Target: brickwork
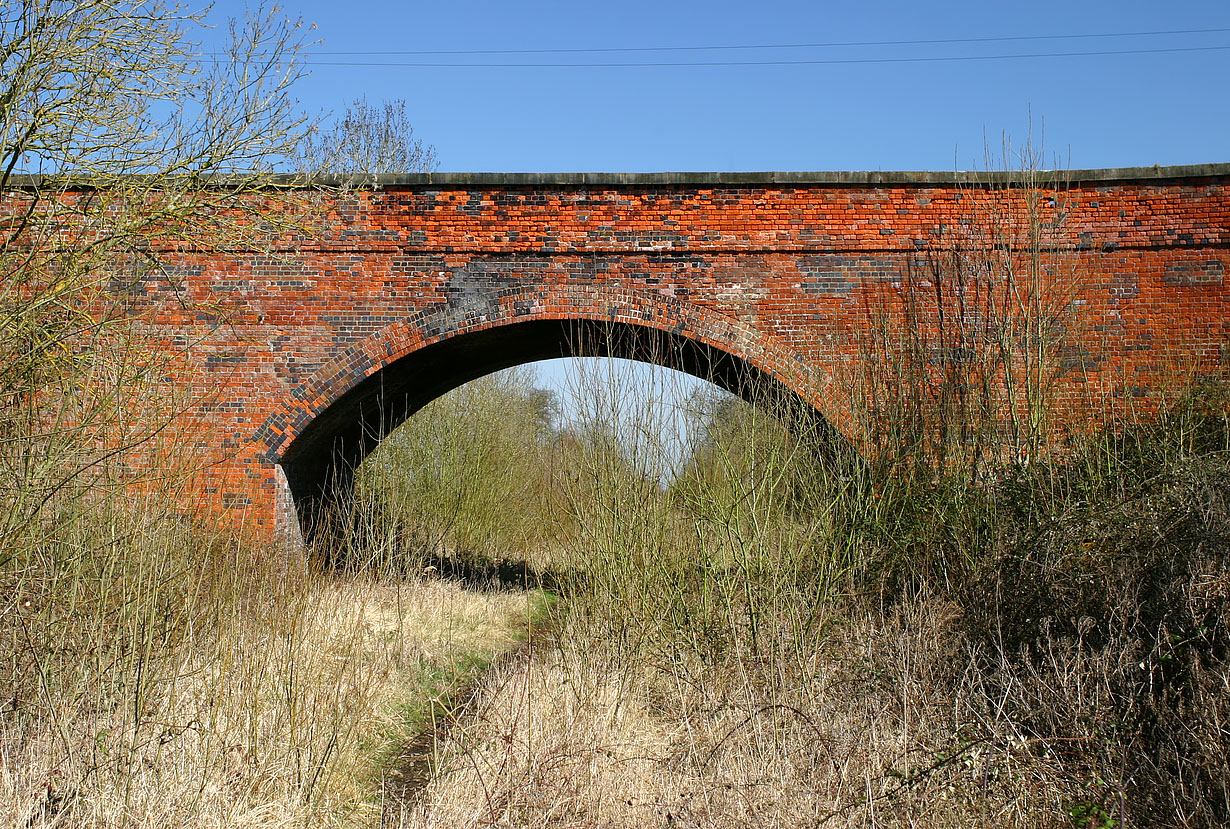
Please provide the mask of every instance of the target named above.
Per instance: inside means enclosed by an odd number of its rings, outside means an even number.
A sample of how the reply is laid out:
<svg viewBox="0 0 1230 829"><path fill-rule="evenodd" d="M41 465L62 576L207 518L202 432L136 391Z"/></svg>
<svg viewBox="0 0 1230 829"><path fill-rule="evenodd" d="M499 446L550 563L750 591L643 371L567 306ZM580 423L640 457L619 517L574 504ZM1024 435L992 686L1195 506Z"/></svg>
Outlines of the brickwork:
<svg viewBox="0 0 1230 829"><path fill-rule="evenodd" d="M780 380L844 429L848 410L847 370L877 312L900 310L902 286L925 275L938 250L1000 252L1023 268L1030 259L1027 216L1040 229L1039 272L1082 321L1071 393L1150 399L1162 362L1186 359L1207 367L1230 363L1230 214L1225 165L1197 169L1086 171L1028 201L1022 191L935 174L611 176L413 176L387 180L379 190L316 196L294 231L272 230L272 250L173 254L168 272L142 287L169 345L187 343L201 442L220 454L202 484L229 511L267 538L291 503L311 496L341 439L351 461L368 449L355 424L385 427L454 385L506 364L568 352L567 321L587 320L661 332L672 342L692 343ZM174 290L184 301L163 301Z"/></svg>

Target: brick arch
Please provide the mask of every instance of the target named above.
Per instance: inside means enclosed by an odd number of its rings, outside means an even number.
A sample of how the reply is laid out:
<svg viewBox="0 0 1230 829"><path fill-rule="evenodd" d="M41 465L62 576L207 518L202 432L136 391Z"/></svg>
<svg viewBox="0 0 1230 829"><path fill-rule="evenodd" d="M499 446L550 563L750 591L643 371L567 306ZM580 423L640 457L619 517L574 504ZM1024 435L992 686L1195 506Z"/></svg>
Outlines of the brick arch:
<svg viewBox="0 0 1230 829"><path fill-rule="evenodd" d="M254 436L266 463L279 465L288 497L281 512L292 505L303 520L338 487L349 486L351 472L385 435L428 402L471 379L513 365L561 356L621 356L676 368L710 380L737 393L766 378L796 400L832 418L830 384L790 354L785 346L764 332L710 308L664 294L573 285L557 285L485 296L455 297L388 326L342 353L293 390L288 399L265 420Z"/></svg>
<svg viewBox="0 0 1230 829"><path fill-rule="evenodd" d="M173 378L196 436L190 451L214 459L196 480L202 506L217 506L220 519L272 541L313 463L328 467L336 441L361 458L368 424L378 427L484 369L561 353L566 324L590 330L600 342L603 322L615 321L628 341L655 341L702 373L722 358L768 376L841 428L850 390L832 379L858 367L868 343L858 332L909 330L904 297L931 282L904 283L959 250L992 242L989 229L1042 220L1041 287L1080 316L1061 357L1060 406L1096 399L1106 412L1149 411L1171 394L1171 379L1190 371L1225 372L1230 360L1230 201L1225 187L1230 164L1043 173L1039 189L1018 174L808 172L643 174L427 174L381 177L374 192L296 190L297 179L270 189L266 209L289 220L252 225L253 249L160 237L162 267L105 288L150 327L168 355L183 355L182 377ZM986 262L1030 252L1009 234ZM262 211L261 194L253 191L243 218L241 224ZM70 184L66 205L93 192ZM14 181L15 193L41 185L32 178ZM401 412L386 401L402 394Z"/></svg>

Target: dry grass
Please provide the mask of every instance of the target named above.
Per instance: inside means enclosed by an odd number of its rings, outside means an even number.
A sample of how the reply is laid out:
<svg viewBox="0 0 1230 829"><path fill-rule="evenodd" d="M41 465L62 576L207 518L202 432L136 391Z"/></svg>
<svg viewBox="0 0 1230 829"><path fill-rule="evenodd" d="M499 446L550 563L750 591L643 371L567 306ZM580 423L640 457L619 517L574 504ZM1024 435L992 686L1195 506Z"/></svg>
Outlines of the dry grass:
<svg viewBox="0 0 1230 829"><path fill-rule="evenodd" d="M680 654L672 664L630 664L628 654L577 635L495 672L463 722L438 749L438 773L420 798L385 825L538 827L919 826L1104 827L1134 825L1213 826L1215 807L1193 810L1176 790L1169 810L1151 811L1141 792L1147 774L1129 777L1148 762L1162 762L1167 751L1132 743L1125 723L1115 730L1126 660L1137 658L1129 644L1117 639L1099 646L1057 635L1041 640L1039 651L989 666L987 648L968 633L962 610L947 599L923 599L840 613L802 660L704 664ZM1187 727L1198 728L1225 715L1229 676L1224 663L1210 671L1201 709ZM1216 735L1205 735L1203 764L1226 766Z"/></svg>
<svg viewBox="0 0 1230 829"><path fill-rule="evenodd" d="M529 611L525 595L475 593L441 581L392 584L316 580L295 588L290 604L226 621L222 628L175 652L149 655L145 669L165 678L148 689L138 716L117 706L81 705L95 690L84 683L50 698L36 716L7 715L0 727L0 824L16 826L316 826L378 821L381 770L373 765L374 749L388 734L409 728L400 713L408 686L422 693L429 683L407 677L431 672L436 693L445 693L451 666L513 646Z"/></svg>
<svg viewBox="0 0 1230 829"><path fill-rule="evenodd" d="M1149 424L1133 424L1072 446L1065 460L1003 468L994 480L972 483L893 470L814 466L814 457L740 439L677 500L602 446L578 453L587 487L569 493L574 525L558 645L497 672L438 750L438 773L422 797L386 822L407 826L1065 826L1094 829L1129 826L1220 827L1230 818L1230 669L1225 586L1230 583L1230 451L1224 394L1201 388ZM741 461L739 452L754 452L755 475Z"/></svg>
<svg viewBox="0 0 1230 829"><path fill-rule="evenodd" d="M457 725L448 741L438 748L438 770L418 804L410 804L392 823L400 826L621 825L640 810L650 808L667 783L660 775L661 759L672 741L672 728L648 709L642 679L628 677L601 655L584 654L571 649L517 660L491 675L468 716Z"/></svg>
<svg viewBox="0 0 1230 829"><path fill-rule="evenodd" d="M992 735L993 705L971 681L955 630L953 609L938 600L884 616L870 615L849 622L798 666L805 675L782 676L782 665L680 665L631 670L623 659L569 645L507 667L492 678L475 707L472 722L441 748L440 770L420 803L400 816L400 826L866 826L871 825L964 826L980 820L996 826L1062 825L1067 792L1049 765L1004 722Z"/></svg>

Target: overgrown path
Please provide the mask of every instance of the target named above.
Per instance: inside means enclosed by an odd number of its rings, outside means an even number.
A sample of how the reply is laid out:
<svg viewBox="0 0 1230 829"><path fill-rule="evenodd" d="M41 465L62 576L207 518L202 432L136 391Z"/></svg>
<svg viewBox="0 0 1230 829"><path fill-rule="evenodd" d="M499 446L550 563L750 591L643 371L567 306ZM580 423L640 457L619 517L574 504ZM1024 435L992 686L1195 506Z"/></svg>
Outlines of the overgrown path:
<svg viewBox="0 0 1230 829"><path fill-rule="evenodd" d="M540 590L506 585L507 581L484 579L482 584L466 579L463 573L448 573L452 578L425 581L406 588L413 592L392 608L399 625L398 639L403 649L389 678L371 750L376 760L375 788L380 794L381 825L398 825L400 816L410 809L431 780L438 745L471 716L474 704L488 674L528 656L543 631L552 596Z"/></svg>
<svg viewBox="0 0 1230 829"><path fill-rule="evenodd" d="M420 731L400 746L400 750L387 766L382 789L384 825L397 825L399 816L412 807L431 781L435 768L438 747L448 740L455 728L462 727L473 719L476 702L488 676L530 657L537 636L535 631L527 630L526 638L515 647L501 652L482 670L476 670L468 675L464 684L455 690L427 700L428 716L419 723Z"/></svg>

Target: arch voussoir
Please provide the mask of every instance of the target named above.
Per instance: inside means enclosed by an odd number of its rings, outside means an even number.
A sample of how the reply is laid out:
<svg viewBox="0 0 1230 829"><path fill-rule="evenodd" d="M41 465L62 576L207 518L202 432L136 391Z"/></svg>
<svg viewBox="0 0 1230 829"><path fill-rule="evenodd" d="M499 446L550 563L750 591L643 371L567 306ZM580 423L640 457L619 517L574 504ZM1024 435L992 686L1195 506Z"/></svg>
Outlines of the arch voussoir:
<svg viewBox="0 0 1230 829"><path fill-rule="evenodd" d="M464 309L445 305L425 309L390 325L334 358L292 392L289 401L270 415L253 436L255 440L262 440L266 461L279 463L299 436L322 414L358 385L419 350L453 338L470 336L493 328L541 321L576 321L642 327L684 338L733 357L775 380L818 408L823 408L825 382L814 371L791 356L787 348L771 336L711 308L655 293L567 285L544 289L532 289L499 298L500 314L468 318Z"/></svg>

